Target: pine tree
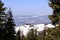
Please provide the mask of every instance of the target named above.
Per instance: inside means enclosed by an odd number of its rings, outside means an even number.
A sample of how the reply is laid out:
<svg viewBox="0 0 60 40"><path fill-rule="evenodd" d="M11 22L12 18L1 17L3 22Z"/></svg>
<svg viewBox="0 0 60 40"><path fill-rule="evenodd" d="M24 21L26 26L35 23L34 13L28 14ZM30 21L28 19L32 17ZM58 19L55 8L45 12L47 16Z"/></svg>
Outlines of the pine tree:
<svg viewBox="0 0 60 40"><path fill-rule="evenodd" d="M4 2L3 4L1 0L0 1L0 40L3 40L5 36L5 29L4 31L6 20L6 16L5 12L6 8L4 6Z"/></svg>
<svg viewBox="0 0 60 40"><path fill-rule="evenodd" d="M51 19L53 25L59 24L59 25L54 28L50 28L45 30L46 34L45 35L45 40L60 40L60 4L60 0L48 0L50 1L49 5L53 10L53 14L48 17Z"/></svg>
<svg viewBox="0 0 60 40"><path fill-rule="evenodd" d="M44 31L41 31L39 32L38 33L38 40L45 40L45 39L44 36L45 38Z"/></svg>
<svg viewBox="0 0 60 40"><path fill-rule="evenodd" d="M59 24L60 22L60 0L49 0L50 2L49 1L49 5L53 10L53 15L50 15L49 17L51 20L53 25Z"/></svg>
<svg viewBox="0 0 60 40"><path fill-rule="evenodd" d="M50 28L45 30L46 34L45 35L45 40L60 40L60 27L59 29L60 26L55 27L57 28Z"/></svg>
<svg viewBox="0 0 60 40"><path fill-rule="evenodd" d="M11 10L10 8L8 12L7 21L5 27L6 35L5 40L15 40L16 38L15 33L16 35L14 27L15 26L14 21L12 17L13 17L12 14Z"/></svg>
<svg viewBox="0 0 60 40"><path fill-rule="evenodd" d="M16 40L21 40L20 37L20 28L16 34Z"/></svg>
<svg viewBox="0 0 60 40"><path fill-rule="evenodd" d="M26 38L23 34L20 36L20 40L26 40Z"/></svg>
<svg viewBox="0 0 60 40"><path fill-rule="evenodd" d="M37 31L33 29L31 29L28 33L26 39L27 40L37 40Z"/></svg>

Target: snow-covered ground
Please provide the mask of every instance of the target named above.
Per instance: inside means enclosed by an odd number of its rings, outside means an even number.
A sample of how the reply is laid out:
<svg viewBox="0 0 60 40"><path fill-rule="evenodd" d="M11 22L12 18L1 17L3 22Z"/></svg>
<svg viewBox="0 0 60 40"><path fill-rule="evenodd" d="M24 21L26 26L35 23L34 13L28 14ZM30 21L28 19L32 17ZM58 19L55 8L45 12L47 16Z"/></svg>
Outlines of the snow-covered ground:
<svg viewBox="0 0 60 40"><path fill-rule="evenodd" d="M32 29L37 29L37 32L43 31L44 29L51 28L55 28L55 26L51 24L46 24L48 25L42 24L38 24L34 25L30 26L32 25L23 25L16 27L15 28L16 33L20 28L20 31L26 36L29 30Z"/></svg>

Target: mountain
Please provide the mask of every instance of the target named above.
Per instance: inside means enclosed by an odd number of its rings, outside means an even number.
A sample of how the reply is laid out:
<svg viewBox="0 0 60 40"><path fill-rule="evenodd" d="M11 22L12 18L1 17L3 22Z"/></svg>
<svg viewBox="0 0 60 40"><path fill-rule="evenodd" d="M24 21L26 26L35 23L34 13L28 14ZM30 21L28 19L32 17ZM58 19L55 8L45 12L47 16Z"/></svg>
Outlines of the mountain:
<svg viewBox="0 0 60 40"><path fill-rule="evenodd" d="M32 15L22 15L20 16L15 16L13 17L17 26L25 24L43 24L41 23L47 24L51 22L48 17L47 15L40 16Z"/></svg>

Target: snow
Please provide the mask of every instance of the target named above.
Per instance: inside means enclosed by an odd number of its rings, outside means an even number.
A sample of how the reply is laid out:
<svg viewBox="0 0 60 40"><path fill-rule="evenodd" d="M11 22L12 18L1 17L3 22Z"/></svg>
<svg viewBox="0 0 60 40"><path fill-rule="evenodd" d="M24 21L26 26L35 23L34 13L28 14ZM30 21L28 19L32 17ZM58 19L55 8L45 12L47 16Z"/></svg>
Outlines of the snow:
<svg viewBox="0 0 60 40"><path fill-rule="evenodd" d="M55 26L51 24L46 25L47 28L55 28Z"/></svg>
<svg viewBox="0 0 60 40"><path fill-rule="evenodd" d="M16 34L19 29L19 27L15 27L15 28Z"/></svg>
<svg viewBox="0 0 60 40"><path fill-rule="evenodd" d="M37 29L37 32L43 31L45 28L55 28L55 26L51 24L46 24L48 25L42 24L35 24L37 25L33 25L31 28L30 25L22 25L18 27L15 27L16 32L16 34L19 29L20 29L21 32L26 36L30 29Z"/></svg>
<svg viewBox="0 0 60 40"><path fill-rule="evenodd" d="M38 24L35 26L37 29L37 31L43 31L44 29L44 24Z"/></svg>
<svg viewBox="0 0 60 40"><path fill-rule="evenodd" d="M58 26L59 26L59 24L55 25Z"/></svg>
<svg viewBox="0 0 60 40"><path fill-rule="evenodd" d="M25 35L28 33L29 29L29 25L23 25L25 26L20 26L20 30L24 32L22 33Z"/></svg>

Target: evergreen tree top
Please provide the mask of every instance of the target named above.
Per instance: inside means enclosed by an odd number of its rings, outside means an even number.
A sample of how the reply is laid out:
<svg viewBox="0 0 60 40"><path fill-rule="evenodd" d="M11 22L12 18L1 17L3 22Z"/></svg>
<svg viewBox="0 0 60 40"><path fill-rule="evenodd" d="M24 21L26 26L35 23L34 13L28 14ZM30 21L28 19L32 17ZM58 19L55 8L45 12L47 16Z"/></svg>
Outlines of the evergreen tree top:
<svg viewBox="0 0 60 40"><path fill-rule="evenodd" d="M0 1L0 7L3 7L4 3L3 4L1 0Z"/></svg>
<svg viewBox="0 0 60 40"><path fill-rule="evenodd" d="M60 0L50 0L51 3L55 4L59 4L60 6Z"/></svg>

